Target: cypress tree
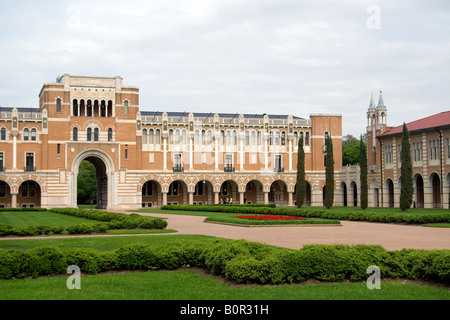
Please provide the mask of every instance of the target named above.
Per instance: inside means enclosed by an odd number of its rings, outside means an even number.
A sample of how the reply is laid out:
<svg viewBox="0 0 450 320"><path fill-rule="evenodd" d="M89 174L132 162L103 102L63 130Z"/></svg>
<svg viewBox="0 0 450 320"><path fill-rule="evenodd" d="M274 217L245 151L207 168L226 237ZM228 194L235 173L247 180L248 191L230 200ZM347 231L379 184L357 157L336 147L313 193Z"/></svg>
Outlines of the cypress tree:
<svg viewBox="0 0 450 320"><path fill-rule="evenodd" d="M305 155L303 147L303 135L300 135L298 146L297 169L296 195L296 204L299 209L303 206L305 193L305 188L306 184L305 179Z"/></svg>
<svg viewBox="0 0 450 320"><path fill-rule="evenodd" d="M400 207L402 212L411 207L413 199L413 176L411 156L410 145L410 135L405 123L404 122L403 126L401 150L401 174L402 182L401 186L400 203Z"/></svg>
<svg viewBox="0 0 450 320"><path fill-rule="evenodd" d="M328 209L332 207L334 200L334 165L333 146L331 138L331 136L328 136L326 143L327 149L327 154L325 164L326 168L326 186L325 205Z"/></svg>
<svg viewBox="0 0 450 320"><path fill-rule="evenodd" d="M367 152L367 147L361 135L360 142L360 175L361 193L360 197L361 207L363 210L367 209L368 205L368 175Z"/></svg>

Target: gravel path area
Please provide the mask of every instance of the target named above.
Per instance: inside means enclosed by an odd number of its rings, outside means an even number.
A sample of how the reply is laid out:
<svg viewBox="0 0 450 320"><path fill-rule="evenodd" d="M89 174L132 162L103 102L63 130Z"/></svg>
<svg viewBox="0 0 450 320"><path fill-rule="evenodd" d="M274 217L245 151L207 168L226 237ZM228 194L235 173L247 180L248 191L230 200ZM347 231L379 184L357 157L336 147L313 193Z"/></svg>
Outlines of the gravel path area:
<svg viewBox="0 0 450 320"><path fill-rule="evenodd" d="M404 248L421 249L450 249L450 228L436 228L408 225L345 221L341 221L341 226L326 225L306 226L256 227L248 227L234 226L204 222L205 217L166 214L146 213L139 213L144 215L167 218L168 224L167 228L177 230L179 234L193 234L213 236L232 239L243 239L260 242L276 246L298 249L307 244L346 244L350 245L363 244L375 244L383 246L386 250L399 250Z"/></svg>

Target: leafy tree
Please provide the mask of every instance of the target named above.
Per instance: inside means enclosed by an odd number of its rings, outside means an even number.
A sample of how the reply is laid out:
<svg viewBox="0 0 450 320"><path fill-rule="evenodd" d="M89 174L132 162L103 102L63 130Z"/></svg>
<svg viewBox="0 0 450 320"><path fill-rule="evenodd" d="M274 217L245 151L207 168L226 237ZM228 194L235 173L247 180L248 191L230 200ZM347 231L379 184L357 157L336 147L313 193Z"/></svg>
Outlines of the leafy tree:
<svg viewBox="0 0 450 320"><path fill-rule="evenodd" d="M411 207L413 199L413 176L411 156L410 143L410 135L405 123L403 125L401 151L401 174L402 182L401 186L400 203L400 207L402 212Z"/></svg>
<svg viewBox="0 0 450 320"><path fill-rule="evenodd" d="M344 166L349 165L355 165L359 163L360 163L360 142L358 139L351 135L347 135L343 137L342 146L342 152L343 164Z"/></svg>
<svg viewBox="0 0 450 320"><path fill-rule="evenodd" d="M327 139L326 144L327 148L327 152L325 164L326 168L326 184L325 205L328 209L332 207L334 200L334 166L333 145L331 137L332 136L328 136Z"/></svg>
<svg viewBox="0 0 450 320"><path fill-rule="evenodd" d="M77 179L77 202L81 204L90 203L90 201L96 202L97 194L97 185L96 170L94 166L91 162L85 160L81 162L79 167L79 171Z"/></svg>
<svg viewBox="0 0 450 320"><path fill-rule="evenodd" d="M360 197L361 207L363 210L367 209L368 205L368 175L367 152L367 148L365 143L364 143L362 135L361 134L360 143L360 177L361 189L361 193Z"/></svg>
<svg viewBox="0 0 450 320"><path fill-rule="evenodd" d="M303 147L303 137L301 134L298 145L297 169L296 195L296 199L297 207L300 208L303 206L304 200L306 183L305 180L305 155Z"/></svg>

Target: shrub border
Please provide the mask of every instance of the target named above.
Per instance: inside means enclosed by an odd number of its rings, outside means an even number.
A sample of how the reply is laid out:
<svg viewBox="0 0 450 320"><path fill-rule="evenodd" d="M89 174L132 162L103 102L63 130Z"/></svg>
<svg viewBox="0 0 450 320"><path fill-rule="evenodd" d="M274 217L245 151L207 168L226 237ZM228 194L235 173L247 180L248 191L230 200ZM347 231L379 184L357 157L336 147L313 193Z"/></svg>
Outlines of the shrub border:
<svg viewBox="0 0 450 320"><path fill-rule="evenodd" d="M175 210L196 211L219 212L235 213L256 214L254 213L262 214L291 215L310 218L333 219L339 220L360 221L372 222L393 223L419 224L436 223L450 223L450 214L437 214L427 214L395 213L379 213L367 211L347 212L335 212L325 209L319 209L315 208L311 210L306 207L302 208L290 207L248 207L245 205L231 206L215 205L162 205L161 210Z"/></svg>
<svg viewBox="0 0 450 320"><path fill-rule="evenodd" d="M0 249L0 279L10 279L65 274L69 265L77 265L84 274L94 274L108 271L133 270L172 270L186 266L204 268L212 273L241 284L273 284L298 283L311 279L328 282L353 281L368 280L367 268L373 265L380 267L381 278L421 280L437 282L450 285L450 250L430 250L404 249L397 251L388 251L377 245L305 245L302 249L296 250L274 247L264 244L242 240L217 239L210 242L195 240L177 241L160 245L148 245L137 243L109 251L100 251L95 249L77 248L39 247L24 251L13 249Z"/></svg>
<svg viewBox="0 0 450 320"><path fill-rule="evenodd" d="M41 209L35 211L43 211L52 212L60 214L64 214L87 219L100 221L96 223L84 223L66 227L45 225L18 227L14 227L4 224L0 224L0 237L9 235L26 236L48 235L61 234L65 231L70 234L81 234L104 233L108 230L115 229L163 229L167 227L167 221L161 218L143 216L136 214L127 214L115 212L110 212L98 210L90 210L71 208L63 208ZM30 208L25 208L28 210L20 210L23 208L16 208L19 210L10 210L15 208L11 208L3 211L30 211Z"/></svg>

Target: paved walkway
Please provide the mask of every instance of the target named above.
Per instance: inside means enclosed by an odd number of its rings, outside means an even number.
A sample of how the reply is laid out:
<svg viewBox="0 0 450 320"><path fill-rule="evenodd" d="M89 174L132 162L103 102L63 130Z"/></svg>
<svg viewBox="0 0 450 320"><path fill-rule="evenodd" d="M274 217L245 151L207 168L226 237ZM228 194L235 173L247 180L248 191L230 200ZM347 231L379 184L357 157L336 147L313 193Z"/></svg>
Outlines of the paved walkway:
<svg viewBox="0 0 450 320"><path fill-rule="evenodd" d="M194 216L152 213L139 213L143 215L166 218L168 223L167 229L177 230L177 234L198 235L204 235L232 239L243 239L291 249L298 249L307 244L345 244L349 245L364 244L377 244L388 250L399 250L404 248L419 249L450 249L450 228L434 228L408 225L342 221L340 226L330 225L279 226L244 227L204 222L205 216ZM0 240L16 239L27 239L28 237L7 237ZM76 235L80 237L97 237L106 235ZM168 234L157 234L148 236L156 236L173 235L173 232ZM59 238L72 236L53 236ZM44 236L49 239L52 236Z"/></svg>
<svg viewBox="0 0 450 320"><path fill-rule="evenodd" d="M202 222L206 217L150 213L139 213L143 215L168 218L168 229L178 230L178 234L192 234L213 236L232 239L243 239L260 242L276 246L298 249L307 244L346 244L350 245L361 244L378 244L389 250L399 250L403 248L424 249L450 249L450 228L434 228L408 225L342 221L340 226L290 226L268 227L244 227Z"/></svg>

